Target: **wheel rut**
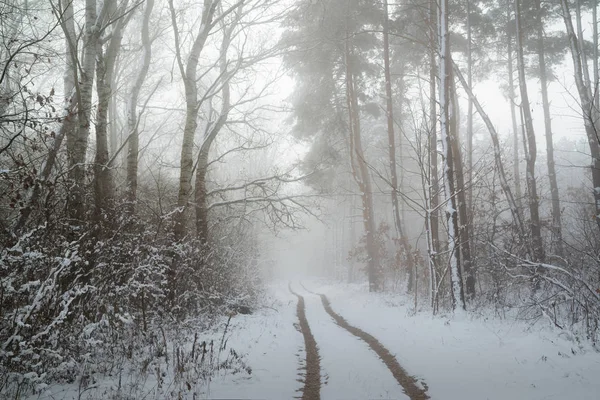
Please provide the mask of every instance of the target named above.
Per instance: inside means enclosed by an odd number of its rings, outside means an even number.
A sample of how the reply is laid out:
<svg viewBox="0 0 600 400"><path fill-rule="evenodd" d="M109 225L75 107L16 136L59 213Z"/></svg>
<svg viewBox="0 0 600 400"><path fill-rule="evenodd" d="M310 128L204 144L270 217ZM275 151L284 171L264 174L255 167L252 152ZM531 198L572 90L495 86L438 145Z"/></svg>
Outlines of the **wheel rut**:
<svg viewBox="0 0 600 400"><path fill-rule="evenodd" d="M371 349L375 352L391 372L398 383L404 390L406 395L412 400L425 400L430 399L428 394L426 385L421 386L415 377L411 376L407 372L398 362L396 358L392 355L388 349L384 346L373 336L359 328L351 325L340 315L333 310L327 297L323 294L313 292L301 285L307 292L312 293L320 297L323 306L326 311L335 321L339 326L345 329L352 334L367 343Z"/></svg>
<svg viewBox="0 0 600 400"><path fill-rule="evenodd" d="M302 400L320 400L321 379L320 360L317 344L311 331L306 316L304 297L293 291L290 283L288 287L291 293L295 295L298 299L297 308L297 314L301 332L304 338L306 354L306 371L303 390L302 391Z"/></svg>

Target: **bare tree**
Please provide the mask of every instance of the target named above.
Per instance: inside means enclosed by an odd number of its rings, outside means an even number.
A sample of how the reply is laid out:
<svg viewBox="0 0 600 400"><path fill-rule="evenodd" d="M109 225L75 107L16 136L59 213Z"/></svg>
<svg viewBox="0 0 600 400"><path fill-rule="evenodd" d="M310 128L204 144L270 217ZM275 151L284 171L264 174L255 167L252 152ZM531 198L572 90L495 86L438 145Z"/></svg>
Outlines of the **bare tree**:
<svg viewBox="0 0 600 400"><path fill-rule="evenodd" d="M200 26L196 35L185 65L181 51L180 33L177 24L177 17L175 8L173 4L173 0L169 0L169 6L174 33L175 43L176 60L184 83L186 100L186 113L180 162L180 173L176 220L174 233L177 239L182 239L186 233L186 212L191 192L191 185L193 165L193 151L194 137L197 129L199 108L197 73L199 58L210 32L215 25L214 17L220 2L219 0L204 0L202 10Z"/></svg>

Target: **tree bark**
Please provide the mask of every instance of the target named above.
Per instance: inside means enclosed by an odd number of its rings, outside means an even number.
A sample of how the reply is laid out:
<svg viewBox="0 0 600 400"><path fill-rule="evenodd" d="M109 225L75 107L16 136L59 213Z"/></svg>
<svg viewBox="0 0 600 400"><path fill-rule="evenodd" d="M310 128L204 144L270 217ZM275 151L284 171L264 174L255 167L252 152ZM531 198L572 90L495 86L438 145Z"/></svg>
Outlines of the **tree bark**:
<svg viewBox="0 0 600 400"><path fill-rule="evenodd" d="M200 54L203 49L209 34L215 12L220 0L205 0L199 29L193 44L185 68L179 49L180 43L173 0L169 0L169 5L175 37L175 43L178 63L184 84L186 101L186 114L180 161L180 171L178 197L177 205L178 211L175 216L175 223L174 232L176 240L180 240L184 238L187 232L187 212L188 204L191 193L191 185L193 165L193 152L194 138L197 127L197 120L199 111L197 81L197 68Z"/></svg>
<svg viewBox="0 0 600 400"><path fill-rule="evenodd" d="M513 65L513 60L512 37L510 29L507 29L507 57L508 79L508 85L510 106L512 127L513 149L513 170L515 190L515 196L516 204L519 210L523 209L521 201L522 197L520 166L520 146L519 133L516 115L516 98ZM511 10L510 3L507 3L507 21L509 21L512 14Z"/></svg>
<svg viewBox="0 0 600 400"><path fill-rule="evenodd" d="M473 194L473 185L472 181L473 177L473 103L471 98L467 98L467 103L467 156L467 181L468 185L467 206L470 214L472 214L473 206L472 202ZM472 87L472 44L471 11L471 0L466 0L467 18L467 78L469 87ZM471 225L469 220L468 224Z"/></svg>
<svg viewBox="0 0 600 400"><path fill-rule="evenodd" d="M440 38L439 42L440 66L440 77L439 100L441 111L441 116L440 120L443 154L445 154L444 164L445 170L445 188L447 199L448 241L451 253L450 260L450 275L453 310L465 310L465 303L461 269L460 251L457 242L459 235L458 215L456 203L454 173L454 164L452 148L452 123L453 113L451 101L452 97L451 88L451 61L450 42L448 26L449 21L448 14L448 0L440 0Z"/></svg>
<svg viewBox="0 0 600 400"><path fill-rule="evenodd" d="M437 102L436 88L437 72L436 68L437 40L437 21L438 9L436 0L430 0L429 4L430 30L429 74L429 117L430 121L429 158L430 185L429 189L430 197L430 203L429 210L430 216L431 246L432 260L434 264L434 268L437 267L437 260L440 248L439 229L439 190L438 158L437 115Z"/></svg>
<svg viewBox="0 0 600 400"><path fill-rule="evenodd" d="M114 195L113 183L109 165L108 116L110 100L113 95L111 85L113 79L117 57L121 46L123 28L130 18L123 16L128 4L128 0L123 1L118 11L115 0L105 2L104 6L108 8L110 16L120 16L119 20L113 23L113 28L106 52L102 43L98 39L96 54L96 83L98 100L95 131L96 139L96 150L94 164L94 194L95 199L94 220L108 222L112 221L108 214Z"/></svg>
<svg viewBox="0 0 600 400"><path fill-rule="evenodd" d="M537 47L543 109L545 130L548 176L550 185L552 208L552 247L558 256L563 257L562 230L561 215L559 195L555 165L552 127L551 123L550 104L548 94L548 80L545 60L544 37L542 15L541 0L535 0L534 5L537 13L536 18Z"/></svg>
<svg viewBox="0 0 600 400"><path fill-rule="evenodd" d="M451 134L449 138L452 154L454 175L455 177L455 194L458 213L458 232L459 246L462 263L462 275L465 279L465 297L468 302L472 301L475 297L475 275L472 261L470 228L469 207L467 197L467 189L465 184L463 162L458 135L459 130L458 125L458 119L459 111L457 94L452 69L449 74L451 93L452 94L451 103L452 111L450 115L450 128Z"/></svg>
<svg viewBox="0 0 600 400"><path fill-rule="evenodd" d="M83 57L80 70L81 74L76 81L78 108L78 128L67 132L67 147L69 171L69 179L72 185L69 191L69 210L71 218L80 221L85 220L85 182L86 168L85 164L87 147L91 121L92 97L97 45L101 30L101 26L105 16L107 5L103 6L99 15L97 11L96 0L85 0L85 31L83 45ZM77 53L71 56L77 58ZM77 51L73 47L72 52Z"/></svg>

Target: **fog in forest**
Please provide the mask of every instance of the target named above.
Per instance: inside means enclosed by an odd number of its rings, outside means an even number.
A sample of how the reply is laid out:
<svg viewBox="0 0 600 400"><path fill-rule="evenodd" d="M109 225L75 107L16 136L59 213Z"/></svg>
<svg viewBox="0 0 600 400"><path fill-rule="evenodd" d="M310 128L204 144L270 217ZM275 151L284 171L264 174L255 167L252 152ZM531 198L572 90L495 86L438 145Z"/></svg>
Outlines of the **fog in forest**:
<svg viewBox="0 0 600 400"><path fill-rule="evenodd" d="M0 0L0 399L292 399L385 398L392 399L598 399L600 366L600 56L597 0Z"/></svg>

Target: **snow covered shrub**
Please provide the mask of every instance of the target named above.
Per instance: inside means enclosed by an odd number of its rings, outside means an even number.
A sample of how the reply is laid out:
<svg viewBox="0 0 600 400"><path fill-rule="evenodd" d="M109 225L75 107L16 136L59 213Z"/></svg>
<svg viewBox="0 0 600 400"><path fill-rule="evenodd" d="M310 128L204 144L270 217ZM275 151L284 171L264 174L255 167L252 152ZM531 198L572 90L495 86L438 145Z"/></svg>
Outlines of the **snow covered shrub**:
<svg viewBox="0 0 600 400"><path fill-rule="evenodd" d="M40 228L22 237L16 245L3 250L0 259L0 294L1 298L0 321L0 377L4 388L12 387L19 391L21 387L43 383L47 378L56 379L71 379L77 363L76 354L82 354L82 343L78 339L83 327L80 310L84 299L95 293L97 289L83 280L87 264L81 254L81 242L68 242L60 236L49 239L45 237L44 228Z"/></svg>
<svg viewBox="0 0 600 400"><path fill-rule="evenodd" d="M21 237L16 244L2 250L0 261L0 390L16 398L22 393L43 388L48 383L92 382L96 375L122 373L125 364L129 371L141 371L144 364L156 364L155 360L166 357L169 331L184 326L192 327L196 332L205 330L229 310L250 310L259 292L256 251L250 251L251 244L241 235L211 246L192 241L173 243L168 235L159 235L151 226L141 223L136 226L127 222L110 230L110 235L98 235L97 226L81 226L75 231L69 225L42 226Z"/></svg>
<svg viewBox="0 0 600 400"><path fill-rule="evenodd" d="M217 246L215 245L202 244L196 241L190 241L174 246L173 250L175 266L170 272L169 299L173 314L182 318L193 315L212 315L221 313L228 310L242 307L247 308L252 308L260 289L257 261L251 250L242 242L233 243L225 240Z"/></svg>

